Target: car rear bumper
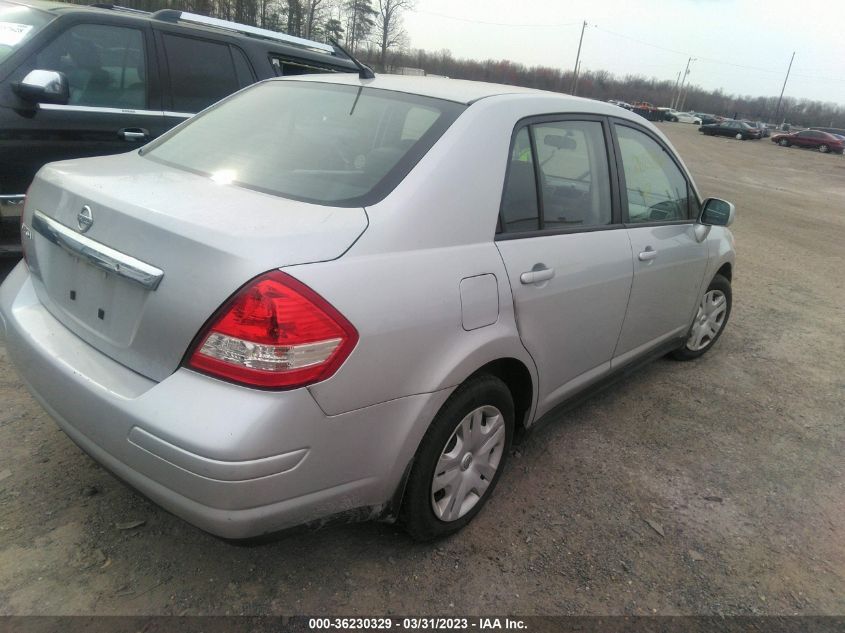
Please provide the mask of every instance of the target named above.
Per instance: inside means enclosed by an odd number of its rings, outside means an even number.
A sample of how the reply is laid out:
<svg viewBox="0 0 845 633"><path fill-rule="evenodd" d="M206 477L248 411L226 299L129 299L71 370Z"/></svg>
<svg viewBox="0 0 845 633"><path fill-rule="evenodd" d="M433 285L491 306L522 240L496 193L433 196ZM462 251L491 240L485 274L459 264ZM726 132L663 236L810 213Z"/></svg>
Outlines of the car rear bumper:
<svg viewBox="0 0 845 633"><path fill-rule="evenodd" d="M375 517L392 499L425 429L451 390L400 398L336 416L325 415L307 389L279 392L259 391L233 385L181 368L159 383L148 380L97 351L60 324L37 299L25 263L19 263L0 288L0 333L5 334L8 354L25 384L68 436L97 461L164 508L207 531L226 538L248 538L365 507Z"/></svg>

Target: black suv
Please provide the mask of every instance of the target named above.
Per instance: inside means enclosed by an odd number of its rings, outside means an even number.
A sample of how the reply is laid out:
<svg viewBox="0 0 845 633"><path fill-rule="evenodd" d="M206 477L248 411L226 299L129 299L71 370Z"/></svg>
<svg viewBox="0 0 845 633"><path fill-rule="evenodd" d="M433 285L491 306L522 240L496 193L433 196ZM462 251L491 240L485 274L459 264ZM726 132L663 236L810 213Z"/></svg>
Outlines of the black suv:
<svg viewBox="0 0 845 633"><path fill-rule="evenodd" d="M343 52L333 46L260 29L173 10L150 13L107 5L80 6L35 0L0 0L0 255L20 253L19 218L24 194L37 170L46 163L58 160L125 152L152 139L220 99L252 83L275 76L320 72L358 72L358 68Z"/></svg>

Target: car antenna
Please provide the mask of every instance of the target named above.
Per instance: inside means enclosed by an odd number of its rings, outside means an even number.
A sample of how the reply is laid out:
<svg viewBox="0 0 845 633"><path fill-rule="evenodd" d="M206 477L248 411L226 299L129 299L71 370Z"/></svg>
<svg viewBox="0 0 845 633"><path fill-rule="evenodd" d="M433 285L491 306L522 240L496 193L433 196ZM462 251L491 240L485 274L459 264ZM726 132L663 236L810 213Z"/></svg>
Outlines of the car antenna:
<svg viewBox="0 0 845 633"><path fill-rule="evenodd" d="M372 69L362 63L352 55L344 48L339 44L335 38L329 38L330 42L339 50L349 58L359 69L359 78L364 79L374 79L375 75Z"/></svg>

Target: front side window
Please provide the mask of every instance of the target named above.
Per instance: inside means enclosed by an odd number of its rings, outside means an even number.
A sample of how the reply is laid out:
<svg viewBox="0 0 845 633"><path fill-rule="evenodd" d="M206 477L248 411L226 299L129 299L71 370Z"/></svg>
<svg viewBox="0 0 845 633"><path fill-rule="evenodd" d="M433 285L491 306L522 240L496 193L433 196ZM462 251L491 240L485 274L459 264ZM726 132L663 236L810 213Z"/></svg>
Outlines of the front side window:
<svg viewBox="0 0 845 633"><path fill-rule="evenodd" d="M687 181L681 171L665 149L653 139L644 133L624 125L617 125L616 130L622 160L627 199L628 223L662 222L688 220L690 211L689 197Z"/></svg>
<svg viewBox="0 0 845 633"><path fill-rule="evenodd" d="M183 128L147 146L141 153L150 159L206 176L217 182L229 183L288 198L337 206L363 206L375 203L395 187L465 108L462 104L442 100L363 87L295 81L272 81L255 85L194 119Z"/></svg>
<svg viewBox="0 0 845 633"><path fill-rule="evenodd" d="M33 68L63 72L67 78L70 92L69 105L133 109L144 109L146 105L146 64L142 32L137 29L95 24L79 24L69 28L38 52L31 64Z"/></svg>
<svg viewBox="0 0 845 633"><path fill-rule="evenodd" d="M0 62L19 48L26 41L52 20L54 16L47 12L24 6L0 1Z"/></svg>

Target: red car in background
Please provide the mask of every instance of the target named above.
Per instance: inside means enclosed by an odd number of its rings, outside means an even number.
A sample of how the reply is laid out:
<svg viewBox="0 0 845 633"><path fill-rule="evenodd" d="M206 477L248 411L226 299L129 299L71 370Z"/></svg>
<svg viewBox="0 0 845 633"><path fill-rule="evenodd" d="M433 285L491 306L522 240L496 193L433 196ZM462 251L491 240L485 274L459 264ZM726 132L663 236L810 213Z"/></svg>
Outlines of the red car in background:
<svg viewBox="0 0 845 633"><path fill-rule="evenodd" d="M845 139L836 135L816 130L805 130L803 131L786 134L776 134L771 137L771 141L785 147L794 146L816 149L823 153L834 152L841 154L845 151Z"/></svg>

